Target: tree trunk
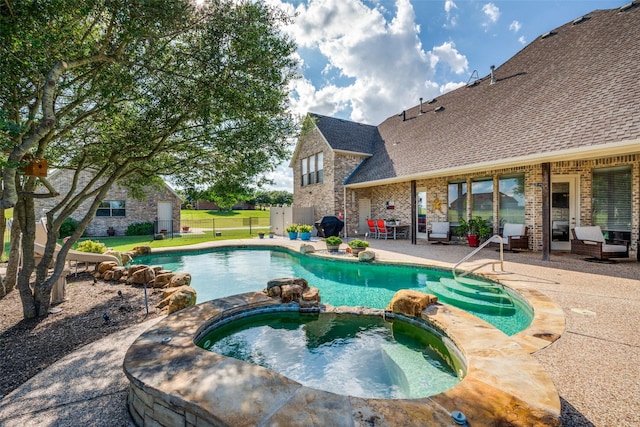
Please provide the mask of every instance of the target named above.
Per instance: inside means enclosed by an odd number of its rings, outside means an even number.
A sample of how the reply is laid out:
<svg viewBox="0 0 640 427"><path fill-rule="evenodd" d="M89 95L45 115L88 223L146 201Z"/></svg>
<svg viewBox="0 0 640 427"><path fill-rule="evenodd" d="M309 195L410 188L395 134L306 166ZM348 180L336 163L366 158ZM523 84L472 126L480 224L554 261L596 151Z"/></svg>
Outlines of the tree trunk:
<svg viewBox="0 0 640 427"><path fill-rule="evenodd" d="M33 206L30 210L26 207L30 201L33 205L33 200L27 197L20 197L14 208L14 221L19 223L22 234L22 254L23 264L18 274L17 287L20 294L23 310L23 315L26 319L35 317L37 312L30 283L32 273L35 267L34 249L35 231L35 223ZM30 254L30 256L23 256L26 254Z"/></svg>
<svg viewBox="0 0 640 427"><path fill-rule="evenodd" d="M20 254L21 246L20 244L21 234L19 222L14 219L11 229L9 256L6 274L2 282L2 286L0 298L4 297L16 287L18 270L20 261Z"/></svg>

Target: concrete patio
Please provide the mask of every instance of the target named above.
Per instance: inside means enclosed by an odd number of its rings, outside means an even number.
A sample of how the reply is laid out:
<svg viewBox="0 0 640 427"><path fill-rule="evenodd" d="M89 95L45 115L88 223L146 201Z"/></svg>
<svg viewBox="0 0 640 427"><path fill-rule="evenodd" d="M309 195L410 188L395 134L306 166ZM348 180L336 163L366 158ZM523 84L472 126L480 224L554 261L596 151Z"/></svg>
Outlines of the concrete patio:
<svg viewBox="0 0 640 427"><path fill-rule="evenodd" d="M563 253L552 253L550 261L541 261L541 253L505 253L504 272L496 271L501 281L517 280L548 296L561 306L566 318L566 329L560 340L533 354L551 376L560 395L562 404L562 422L564 426L640 426L640 336L638 326L640 319L640 264L632 253L631 258L611 264L588 262L579 257ZM128 425L132 422L126 411L125 400L128 384L121 367L125 351L140 332L150 325L141 325L127 334L119 333L88 346L65 358L35 377L0 401L0 424L6 426L64 426L87 425L101 426ZM424 242L412 246L408 240L371 240L371 246L379 260L451 266L471 251L466 245L435 245ZM302 242L278 238L217 242L200 246L239 245L278 245L298 249ZM499 253L492 249L483 249L469 264L498 259ZM324 241L311 241L319 249L324 248ZM484 267L481 272L491 274L491 267Z"/></svg>

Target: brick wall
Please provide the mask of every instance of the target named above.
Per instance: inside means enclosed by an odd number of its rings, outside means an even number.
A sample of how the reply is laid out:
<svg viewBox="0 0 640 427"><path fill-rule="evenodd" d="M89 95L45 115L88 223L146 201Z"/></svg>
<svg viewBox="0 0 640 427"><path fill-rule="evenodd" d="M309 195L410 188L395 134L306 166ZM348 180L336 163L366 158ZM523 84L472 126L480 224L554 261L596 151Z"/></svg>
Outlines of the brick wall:
<svg viewBox="0 0 640 427"><path fill-rule="evenodd" d="M173 210L174 232L179 232L181 199L166 186L157 187L153 186L147 188L145 200L137 200L127 195L126 189L118 185L114 185L109 191L104 200L125 200L126 206L126 212L124 217L95 217L89 224L86 230L87 236L107 236L107 227L112 226L116 231L116 235L123 235L130 224L142 222L152 222L157 218L158 202L171 202ZM71 186L73 177L73 171L59 170L50 176L49 180L55 189L62 194L54 198L40 199L35 199L36 217L40 217L50 210L62 200ZM90 206L92 198L81 204L71 217L77 220L82 219ZM78 187L82 188L87 185L92 177L90 173L82 172L78 181Z"/></svg>
<svg viewBox="0 0 640 427"><path fill-rule="evenodd" d="M427 190L427 224L436 221L446 221L448 212L448 182L465 180L469 189L473 178L494 178L494 224L498 223L500 219L498 202L496 193L497 181L500 176L524 173L525 179L525 223L529 228L529 245L531 250L542 251L542 169L540 164L523 167L496 169L484 172L416 181L416 188ZM612 167L629 165L633 166L632 191L632 208L631 245L635 250L640 226L640 155L626 155L599 159L556 162L551 164L551 173L553 177L568 175L579 176L579 217L581 225L590 225L592 217L592 172L594 168ZM407 223L411 223L411 184L407 182L357 189L349 189L348 193L353 192L353 197L347 197L348 205L347 225L350 231L356 229L358 224L358 205L357 200L365 198L371 200L371 216L375 218L395 218ZM391 210L386 209L386 201L395 201L395 209ZM341 193L336 195L336 199L343 197ZM467 203L468 209L470 214L471 204ZM437 201L441 202L439 211Z"/></svg>

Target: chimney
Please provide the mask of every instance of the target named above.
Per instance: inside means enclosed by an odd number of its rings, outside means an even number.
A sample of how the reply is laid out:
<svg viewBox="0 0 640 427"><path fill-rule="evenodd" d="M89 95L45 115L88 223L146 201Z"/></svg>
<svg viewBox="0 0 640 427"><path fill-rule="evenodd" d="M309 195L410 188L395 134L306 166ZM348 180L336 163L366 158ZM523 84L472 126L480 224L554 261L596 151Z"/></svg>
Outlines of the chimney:
<svg viewBox="0 0 640 427"><path fill-rule="evenodd" d="M490 66L491 74L491 80L490 84L495 84L497 82L494 74L495 66L493 65Z"/></svg>
<svg viewBox="0 0 640 427"><path fill-rule="evenodd" d="M420 109L419 113L420 115L424 114L423 109L423 99L422 97L418 98L420 99Z"/></svg>

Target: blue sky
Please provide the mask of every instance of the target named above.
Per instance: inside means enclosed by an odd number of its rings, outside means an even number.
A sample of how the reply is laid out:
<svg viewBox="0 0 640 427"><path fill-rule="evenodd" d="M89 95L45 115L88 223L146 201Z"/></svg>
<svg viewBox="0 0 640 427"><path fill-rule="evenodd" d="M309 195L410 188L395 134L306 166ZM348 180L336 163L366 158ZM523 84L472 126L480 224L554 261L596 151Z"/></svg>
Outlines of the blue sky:
<svg viewBox="0 0 640 427"><path fill-rule="evenodd" d="M277 5L296 15L293 24L286 29L298 45L301 78L292 84L290 101L293 112L300 115L312 112L374 125L405 109L419 104L419 98L430 99L467 83L475 70L480 78L489 74L491 65L498 67L540 35L597 9L617 8L631 0L501 0L266 0L271 4ZM293 191L293 181L287 161L272 176L275 189Z"/></svg>

